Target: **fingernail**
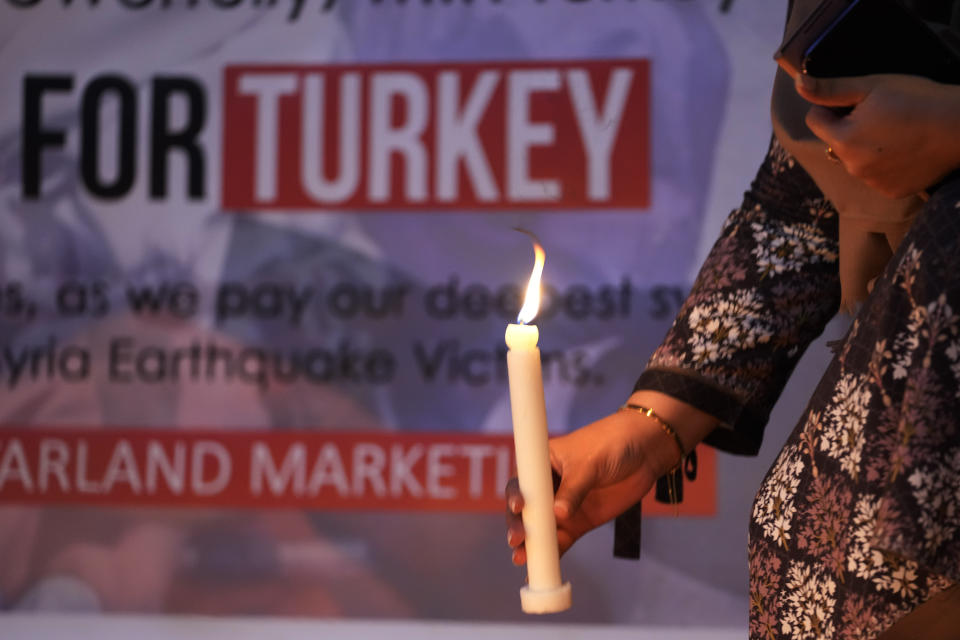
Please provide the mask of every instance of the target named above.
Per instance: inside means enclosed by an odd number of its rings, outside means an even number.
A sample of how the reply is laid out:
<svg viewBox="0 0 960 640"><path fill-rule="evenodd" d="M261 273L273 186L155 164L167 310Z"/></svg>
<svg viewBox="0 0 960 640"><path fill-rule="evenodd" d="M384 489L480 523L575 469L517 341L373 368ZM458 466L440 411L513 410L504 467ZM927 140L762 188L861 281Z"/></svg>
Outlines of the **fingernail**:
<svg viewBox="0 0 960 640"><path fill-rule="evenodd" d="M520 510L519 507L519 502L516 498L511 498L508 505L511 512L516 513Z"/></svg>
<svg viewBox="0 0 960 640"><path fill-rule="evenodd" d="M560 501L556 501L554 507L555 514L559 517L569 517L570 507L566 502Z"/></svg>
<svg viewBox="0 0 960 640"><path fill-rule="evenodd" d="M513 535L512 531L507 533L507 538L508 546L514 547L513 540Z"/></svg>

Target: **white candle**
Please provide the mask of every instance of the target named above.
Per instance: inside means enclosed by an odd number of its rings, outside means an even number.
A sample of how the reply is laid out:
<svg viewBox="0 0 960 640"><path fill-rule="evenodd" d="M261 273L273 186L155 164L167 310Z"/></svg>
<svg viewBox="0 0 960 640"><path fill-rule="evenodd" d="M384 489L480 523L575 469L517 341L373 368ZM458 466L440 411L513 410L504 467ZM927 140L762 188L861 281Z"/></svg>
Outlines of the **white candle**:
<svg viewBox="0 0 960 640"><path fill-rule="evenodd" d="M525 532L525 546L527 561L528 583L520 592L522 610L528 613L550 613L565 610L571 606L571 588L569 582L563 583L561 578L555 516L553 510L554 495L548 445L548 435L540 353L537 347L539 332L534 324L509 324L506 330L507 365L519 487L524 500L524 507L521 514ZM520 317L521 321L529 322L535 314L539 305L539 280L543 262L543 250L535 243L537 260Z"/></svg>

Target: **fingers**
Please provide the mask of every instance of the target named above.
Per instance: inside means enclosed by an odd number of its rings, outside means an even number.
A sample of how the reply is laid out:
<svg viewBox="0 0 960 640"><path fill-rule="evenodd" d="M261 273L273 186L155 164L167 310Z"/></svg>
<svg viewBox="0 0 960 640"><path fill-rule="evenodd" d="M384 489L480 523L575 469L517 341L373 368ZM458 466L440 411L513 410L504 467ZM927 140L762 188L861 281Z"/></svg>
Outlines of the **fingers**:
<svg viewBox="0 0 960 640"><path fill-rule="evenodd" d="M562 476L559 487L556 492L554 503L554 512L558 520L568 520L578 511L585 498L597 482L592 468L585 473L568 473Z"/></svg>
<svg viewBox="0 0 960 640"><path fill-rule="evenodd" d="M562 529L558 529L558 550L561 557L570 549L576 540L576 538L569 532Z"/></svg>
<svg viewBox="0 0 960 640"><path fill-rule="evenodd" d="M522 522L521 515L524 504L523 498L520 492L518 479L514 477L509 480L505 488L506 508L507 541L512 550L511 560L515 566L522 566L526 561L526 557L524 545L525 533Z"/></svg>
<svg viewBox="0 0 960 640"><path fill-rule="evenodd" d="M850 78L816 78L799 73L794 84L799 95L813 104L805 118L806 124L814 134L828 145L842 158L843 138L851 122L846 116L850 113L850 109L842 110L838 108L845 107L852 108L864 101L877 83L877 79L869 76Z"/></svg>
<svg viewBox="0 0 960 640"><path fill-rule="evenodd" d="M832 147L835 151L839 151L843 146L842 141L845 134L845 130L849 123L844 117L825 107L813 106L806 115L805 122L812 133L826 144Z"/></svg>
<svg viewBox="0 0 960 640"><path fill-rule="evenodd" d="M524 502L519 486L519 481L517 477L512 477L508 482L505 488L505 495L508 514L515 514L519 515L523 508Z"/></svg>
<svg viewBox="0 0 960 640"><path fill-rule="evenodd" d="M814 104L826 107L845 107L854 106L864 100L872 89L876 81L869 76L845 78L817 78L802 74L797 74L795 82L796 90L801 97Z"/></svg>
<svg viewBox="0 0 960 640"><path fill-rule="evenodd" d="M526 563L526 559L525 546L521 545L512 550L511 561L516 566L521 566Z"/></svg>
<svg viewBox="0 0 960 640"><path fill-rule="evenodd" d="M515 477L509 480L505 488L506 506L507 541L511 549L511 560L514 565L521 566L526 563L525 538L525 531L523 526L521 514L525 503L519 489L519 479ZM573 544L573 538L568 534L558 527L558 542L561 555ZM555 491L561 482L559 475L554 472L554 485ZM583 500L582 496L576 506Z"/></svg>

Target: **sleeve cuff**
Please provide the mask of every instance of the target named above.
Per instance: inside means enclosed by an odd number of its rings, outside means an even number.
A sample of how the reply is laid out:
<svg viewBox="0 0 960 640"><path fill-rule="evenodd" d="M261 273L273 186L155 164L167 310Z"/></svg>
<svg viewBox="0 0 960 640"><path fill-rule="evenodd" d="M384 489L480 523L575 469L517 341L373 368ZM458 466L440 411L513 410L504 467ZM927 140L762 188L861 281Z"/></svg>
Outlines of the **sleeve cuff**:
<svg viewBox="0 0 960 640"><path fill-rule="evenodd" d="M653 368L649 368L642 373L634 386L634 390L653 390L673 397L717 418L721 424L703 440L706 444L729 453L744 455L756 455L760 449L763 433L768 417L768 413L757 411L730 392L692 373Z"/></svg>

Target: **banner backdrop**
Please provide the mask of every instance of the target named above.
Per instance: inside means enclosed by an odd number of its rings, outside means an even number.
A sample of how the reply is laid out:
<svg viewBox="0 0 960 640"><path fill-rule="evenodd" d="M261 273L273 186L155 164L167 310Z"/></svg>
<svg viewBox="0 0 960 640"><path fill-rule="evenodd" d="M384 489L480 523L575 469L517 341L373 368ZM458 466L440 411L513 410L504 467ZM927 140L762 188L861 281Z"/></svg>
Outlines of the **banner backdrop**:
<svg viewBox="0 0 960 640"><path fill-rule="evenodd" d="M739 201L706 206L725 170L714 162L722 137L744 128L763 139L770 127L736 105L767 102L762 92L737 95L731 60L763 59L766 72L785 3L689 0L3 0L0 10L0 343L0 604L5 608L190 613L517 620L523 571L509 566L501 493L513 466L503 333L515 317L534 256L519 226L537 233L546 252L543 307L538 317L550 432L561 433L601 416L622 402L689 288L705 229ZM727 486L711 450L701 448L699 472L676 522L656 518L672 511L652 502L641 563L611 560L609 529L591 535L563 560L576 605L557 620L739 625L746 617L744 537L724 504L748 501L754 487ZM678 595L638 604L637 596L662 587ZM723 531L715 546L698 543L708 531ZM759 162L763 148L752 144L748 163ZM719 186L738 195L747 183Z"/></svg>

